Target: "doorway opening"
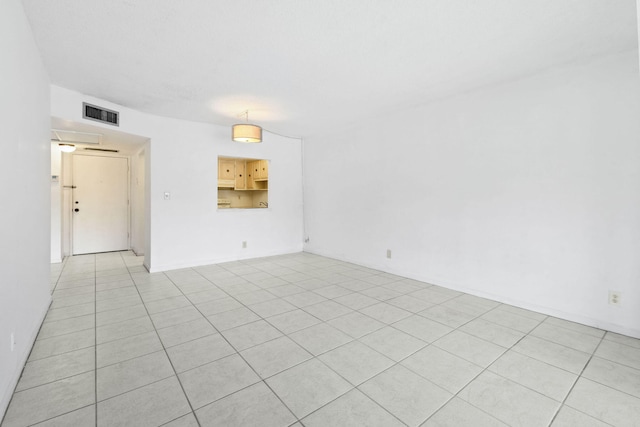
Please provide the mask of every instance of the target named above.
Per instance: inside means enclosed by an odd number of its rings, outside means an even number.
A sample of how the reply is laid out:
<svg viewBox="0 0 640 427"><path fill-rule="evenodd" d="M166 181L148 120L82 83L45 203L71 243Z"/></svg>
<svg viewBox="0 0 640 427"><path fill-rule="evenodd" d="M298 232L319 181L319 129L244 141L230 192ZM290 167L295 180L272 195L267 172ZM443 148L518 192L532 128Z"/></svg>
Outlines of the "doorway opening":
<svg viewBox="0 0 640 427"><path fill-rule="evenodd" d="M146 225L149 217L148 191L150 184L147 173L150 148L149 138L87 124L52 118L51 181L51 263L61 262L67 256L132 249L135 254L148 256L149 238ZM72 152L61 152L58 145L71 143L76 149ZM91 140L83 141L83 134L91 134Z"/></svg>

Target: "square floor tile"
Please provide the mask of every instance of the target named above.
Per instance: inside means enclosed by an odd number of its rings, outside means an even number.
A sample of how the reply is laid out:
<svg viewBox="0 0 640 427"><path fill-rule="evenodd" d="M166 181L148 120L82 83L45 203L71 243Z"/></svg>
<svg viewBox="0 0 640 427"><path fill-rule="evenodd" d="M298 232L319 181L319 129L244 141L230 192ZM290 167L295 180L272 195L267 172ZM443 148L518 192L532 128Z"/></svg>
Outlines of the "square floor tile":
<svg viewBox="0 0 640 427"><path fill-rule="evenodd" d="M189 413L191 409L176 377L174 376L165 379L98 403L98 427L109 426L126 426L161 425L178 418Z"/></svg>
<svg viewBox="0 0 640 427"><path fill-rule="evenodd" d="M534 390L557 401L562 402L577 379L576 375L535 359L520 354L514 351L508 351L493 363L488 369L490 371Z"/></svg>
<svg viewBox="0 0 640 427"><path fill-rule="evenodd" d="M212 362L235 353L233 348L220 334L216 333L211 335L197 339L172 347L166 349L168 355L175 369L178 373Z"/></svg>
<svg viewBox="0 0 640 427"><path fill-rule="evenodd" d="M342 287L338 285L329 286L314 290L314 292L326 298L332 299L347 295L352 293L352 291Z"/></svg>
<svg viewBox="0 0 640 427"><path fill-rule="evenodd" d="M525 334L510 328L490 322L481 318L477 318L460 327L459 330L482 339L488 341L506 348L509 348L519 341Z"/></svg>
<svg viewBox="0 0 640 427"><path fill-rule="evenodd" d="M391 327L387 327L360 338L360 341L370 347L395 361L399 361L427 345L427 343L401 331Z"/></svg>
<svg viewBox="0 0 640 427"><path fill-rule="evenodd" d="M43 359L28 362L25 366L15 391L20 391L86 372L91 371L95 369L95 347L89 347L82 349Z"/></svg>
<svg viewBox="0 0 640 427"><path fill-rule="evenodd" d="M132 306L123 307L102 312L95 313L95 322L98 327L120 322L131 319L148 316L146 309L142 303Z"/></svg>
<svg viewBox="0 0 640 427"><path fill-rule="evenodd" d="M283 300L278 298L249 306L249 308L260 316L264 318L273 316L298 309L295 306Z"/></svg>
<svg viewBox="0 0 640 427"><path fill-rule="evenodd" d="M202 425L216 425L230 427L258 426L263 427L273 427L288 426L296 420L294 416L264 383L260 382L201 408L195 412Z"/></svg>
<svg viewBox="0 0 640 427"><path fill-rule="evenodd" d="M293 366L313 357L312 355L287 337L283 336L248 349L240 353L262 378L266 378Z"/></svg>
<svg viewBox="0 0 640 427"><path fill-rule="evenodd" d="M255 290L257 291L248 292L236 295L235 294L235 298L242 303L246 305L258 304L259 303L275 299L278 297L265 290Z"/></svg>
<svg viewBox="0 0 640 427"><path fill-rule="evenodd" d="M363 392L380 405L409 426L418 426L441 407L445 402L451 398L452 394L448 392L400 365L396 365L357 387Z"/></svg>
<svg viewBox="0 0 640 427"><path fill-rule="evenodd" d="M618 426L633 426L635 422L640 419L640 399L585 378L580 378L570 393L564 404L578 410L611 425Z"/></svg>
<svg viewBox="0 0 640 427"><path fill-rule="evenodd" d="M97 370L97 400L101 401L151 383L175 375L170 363L164 351L157 352L104 367Z"/></svg>
<svg viewBox="0 0 640 427"><path fill-rule="evenodd" d="M37 339L40 340L83 330L95 328L95 317L94 313L89 315L83 316L57 321L45 323L41 326Z"/></svg>
<svg viewBox="0 0 640 427"><path fill-rule="evenodd" d="M237 351L241 351L259 344L282 336L282 333L265 321L262 320L254 322L221 332L225 337Z"/></svg>
<svg viewBox="0 0 640 427"><path fill-rule="evenodd" d="M95 312L95 303L93 302L88 303L76 305L54 309L50 309L46 315L45 322L57 321L75 317L77 317L93 313Z"/></svg>
<svg viewBox="0 0 640 427"><path fill-rule="evenodd" d="M231 329L245 324L260 320L260 317L246 307L242 307L237 309L232 310L213 315L207 317L216 328L220 331Z"/></svg>
<svg viewBox="0 0 640 427"><path fill-rule="evenodd" d="M637 348L640 348L640 339L618 334L611 332L607 332L604 338L605 340L614 342Z"/></svg>
<svg viewBox="0 0 640 427"><path fill-rule="evenodd" d="M524 333L528 333L536 327L541 322L538 320L516 314L504 309L503 306L501 306L484 314L479 318L517 330Z"/></svg>
<svg viewBox="0 0 640 427"><path fill-rule="evenodd" d="M582 376L604 385L640 398L640 370L636 369L611 361L597 357L593 357L583 372Z"/></svg>
<svg viewBox="0 0 640 427"><path fill-rule="evenodd" d="M411 316L403 319L393 324L393 327L409 334L426 342L432 342L452 331L453 330L449 327L418 315L411 315Z"/></svg>
<svg viewBox="0 0 640 427"><path fill-rule="evenodd" d="M463 426L484 427L508 427L507 425L479 409L456 397L454 397L431 417L422 425L425 427L459 427Z"/></svg>
<svg viewBox="0 0 640 427"><path fill-rule="evenodd" d="M203 316L193 305L185 307L153 314L151 316L152 321L157 329L160 329L195 320L202 318Z"/></svg>
<svg viewBox="0 0 640 427"><path fill-rule="evenodd" d="M457 328L474 319L476 316L448 307L440 305L436 305L418 313L422 316L446 325L453 328Z"/></svg>
<svg viewBox="0 0 640 427"><path fill-rule="evenodd" d="M157 300L149 302L144 302L149 314L153 314L176 309L184 307L189 307L193 304L183 295L178 295L180 296L171 297Z"/></svg>
<svg viewBox="0 0 640 427"><path fill-rule="evenodd" d="M513 347L514 351L528 356L549 364L560 368L575 374L580 374L589 359L590 355L564 346L535 337L527 335Z"/></svg>
<svg viewBox="0 0 640 427"><path fill-rule="evenodd" d="M598 346L601 340L601 337L595 337L591 335L560 327L544 322L530 332L531 335L587 353L591 354Z"/></svg>
<svg viewBox="0 0 640 427"><path fill-rule="evenodd" d="M374 298L361 294L356 292L351 294L336 298L333 300L352 309L356 310L360 310L366 307L379 303L379 301Z"/></svg>
<svg viewBox="0 0 640 427"><path fill-rule="evenodd" d="M142 301L139 295L136 294L127 296L114 298L98 301L96 301L95 306L95 312L100 313L106 311L119 309L121 308L135 306L142 304Z"/></svg>
<svg viewBox="0 0 640 427"><path fill-rule="evenodd" d="M385 301L402 295L402 293L393 290L382 286L378 286L359 291L364 295L371 297L380 301Z"/></svg>
<svg viewBox="0 0 640 427"><path fill-rule="evenodd" d="M44 339L40 339L35 342L29 357L29 361L37 360L93 346L95 345L95 334L94 330L88 329L80 331Z"/></svg>
<svg viewBox="0 0 640 427"><path fill-rule="evenodd" d="M308 351L315 355L321 354L327 351L331 350L352 340L352 338L335 328L325 323L316 325L291 334L288 336Z"/></svg>
<svg viewBox="0 0 640 427"><path fill-rule="evenodd" d="M200 318L189 322L183 323L156 330L165 347L170 347L209 335L217 333L214 327L204 318Z"/></svg>
<svg viewBox="0 0 640 427"><path fill-rule="evenodd" d="M428 288L419 290L408 294L409 295L416 298L421 299L432 304L440 304L445 302L455 297L455 294L444 293L434 290L434 286Z"/></svg>
<svg viewBox="0 0 640 427"><path fill-rule="evenodd" d="M359 338L365 335L382 328L385 327L385 324L359 312L352 312L352 313L333 319L328 322L327 323L354 338Z"/></svg>
<svg viewBox="0 0 640 427"><path fill-rule="evenodd" d="M260 379L246 362L239 355L235 354L224 358L179 374L180 379L187 396L195 410L214 401L233 393L250 385L260 381Z"/></svg>
<svg viewBox="0 0 640 427"><path fill-rule="evenodd" d="M323 354L318 358L322 361L352 384L357 385L373 377L394 364L395 362L358 341L354 341Z"/></svg>
<svg viewBox="0 0 640 427"><path fill-rule="evenodd" d="M456 330L434 342L434 345L455 355L480 366L485 367L490 364L506 351L506 348L496 345L460 331Z"/></svg>
<svg viewBox="0 0 640 427"><path fill-rule="evenodd" d="M196 418L192 412L180 417L166 424L163 424L162 427L200 427Z"/></svg>
<svg viewBox="0 0 640 427"><path fill-rule="evenodd" d="M603 340L595 353L595 355L635 369L640 369L640 348L631 346L608 340Z"/></svg>
<svg viewBox="0 0 640 427"><path fill-rule="evenodd" d="M304 418L303 423L308 427L342 426L381 427L392 427L396 426L400 427L405 425L357 389L354 389L326 405L310 415Z"/></svg>
<svg viewBox="0 0 640 427"><path fill-rule="evenodd" d="M395 306L403 309L413 313L417 313L426 309L432 306L432 304L414 297L407 295L402 295L400 296L386 301L386 302Z"/></svg>
<svg viewBox="0 0 640 427"><path fill-rule="evenodd" d="M208 286L204 284L204 290L200 290L196 292L186 292L184 288L182 288L183 291L192 304L201 304L207 302L218 300L223 298L227 298L228 296L225 292L211 284Z"/></svg>
<svg viewBox="0 0 640 427"><path fill-rule="evenodd" d="M557 414L551 426L552 427L610 427L610 424L607 424L579 411L565 405L564 405Z"/></svg>
<svg viewBox="0 0 640 427"><path fill-rule="evenodd" d="M284 297L283 299L299 308L302 308L325 301L328 299L310 291L305 291L307 292L298 293Z"/></svg>
<svg viewBox="0 0 640 427"><path fill-rule="evenodd" d="M456 393L465 386L482 371L482 368L470 362L453 355L437 347L431 345L413 354L401 362L402 365L439 386L452 393Z"/></svg>
<svg viewBox="0 0 640 427"><path fill-rule="evenodd" d="M97 367L99 368L126 360L158 351L164 349L155 331L105 343L97 346L96 352L97 356Z"/></svg>
<svg viewBox="0 0 640 427"><path fill-rule="evenodd" d="M91 405L65 414L34 425L37 427L66 427L71 426L94 427L96 426L96 404Z"/></svg>
<svg viewBox="0 0 640 427"><path fill-rule="evenodd" d="M361 309L360 312L384 323L389 324L399 321L412 315L412 313L392 305L383 302Z"/></svg>
<svg viewBox="0 0 640 427"><path fill-rule="evenodd" d="M277 287L269 288L269 292L279 297L284 297L298 293L305 292L306 290L297 286L290 284L278 286Z"/></svg>
<svg viewBox="0 0 640 427"><path fill-rule="evenodd" d="M327 321L335 318L352 312L352 310L342 305L330 300L304 307L303 310L320 319L324 321Z"/></svg>
<svg viewBox="0 0 640 427"><path fill-rule="evenodd" d="M316 359L312 359L278 374L266 380L269 386L293 412L299 418L304 417L352 388L350 384L333 371Z"/></svg>
<svg viewBox="0 0 640 427"><path fill-rule="evenodd" d="M206 316L210 316L236 309L242 308L244 306L235 299L230 297L225 297L217 300L209 301L202 303L196 303L197 308L202 314Z"/></svg>
<svg viewBox="0 0 640 427"><path fill-rule="evenodd" d="M596 328L565 320L553 317L546 317L543 322L548 325L550 325L562 328L589 335L596 338L601 338L605 335L605 331Z"/></svg>
<svg viewBox="0 0 640 427"><path fill-rule="evenodd" d="M85 373L15 393L7 410L2 426L7 427L31 425L95 403L95 375L93 371Z"/></svg>
<svg viewBox="0 0 640 427"><path fill-rule="evenodd" d="M102 344L107 342L154 331L154 327L153 324L148 316L147 316L137 318L98 327L96 330L96 338L97 344Z"/></svg>
<svg viewBox="0 0 640 427"><path fill-rule="evenodd" d="M485 371L460 392L458 396L472 405L486 412L505 423L509 425L536 426L549 425L559 407L560 403L512 381L489 372Z"/></svg>
<svg viewBox="0 0 640 427"><path fill-rule="evenodd" d="M284 333L287 334L298 331L322 322L320 320L300 309L289 312L267 318L266 320L278 329Z"/></svg>

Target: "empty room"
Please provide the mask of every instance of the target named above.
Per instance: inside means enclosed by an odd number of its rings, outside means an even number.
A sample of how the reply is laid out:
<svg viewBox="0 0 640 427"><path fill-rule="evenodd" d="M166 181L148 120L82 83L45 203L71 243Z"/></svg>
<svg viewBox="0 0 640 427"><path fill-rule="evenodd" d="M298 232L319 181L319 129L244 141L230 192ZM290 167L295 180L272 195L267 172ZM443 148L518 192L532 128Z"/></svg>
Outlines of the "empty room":
<svg viewBox="0 0 640 427"><path fill-rule="evenodd" d="M165 426L169 427L216 426L472 426L640 426L640 113L639 4L634 0L479 0L334 1L284 0L187 1L1 0L0 5L0 127L3 131L0 290L0 426Z"/></svg>

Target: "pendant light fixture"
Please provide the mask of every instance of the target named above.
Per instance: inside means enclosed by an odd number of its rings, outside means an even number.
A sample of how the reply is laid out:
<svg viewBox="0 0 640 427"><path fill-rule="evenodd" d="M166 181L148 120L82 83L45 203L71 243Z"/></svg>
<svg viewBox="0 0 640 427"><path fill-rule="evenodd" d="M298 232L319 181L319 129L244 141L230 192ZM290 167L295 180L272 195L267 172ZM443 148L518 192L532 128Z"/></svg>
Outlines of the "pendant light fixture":
<svg viewBox="0 0 640 427"><path fill-rule="evenodd" d="M245 110L242 114L245 118L246 123L242 124L237 124L233 125L232 130L232 140L238 142L258 143L262 142L262 127L248 123L248 110Z"/></svg>
<svg viewBox="0 0 640 427"><path fill-rule="evenodd" d="M74 144L64 143L59 143L59 147L60 151L68 153L74 152L76 149L75 145Z"/></svg>

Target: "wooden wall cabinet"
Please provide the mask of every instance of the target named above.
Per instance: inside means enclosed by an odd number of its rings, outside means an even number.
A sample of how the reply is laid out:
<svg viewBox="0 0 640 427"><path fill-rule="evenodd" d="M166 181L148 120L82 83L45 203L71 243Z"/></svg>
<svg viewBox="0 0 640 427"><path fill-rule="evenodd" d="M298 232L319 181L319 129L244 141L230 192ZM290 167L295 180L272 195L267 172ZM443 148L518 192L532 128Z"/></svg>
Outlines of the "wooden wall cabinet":
<svg viewBox="0 0 640 427"><path fill-rule="evenodd" d="M220 157L218 160L218 189L241 190L268 190L268 171L269 165L268 160L259 160L236 158L224 158Z"/></svg>
<svg viewBox="0 0 640 427"><path fill-rule="evenodd" d="M235 170L236 164L235 160L231 159L219 158L218 163L218 188L234 188L236 184L236 174Z"/></svg>
<svg viewBox="0 0 640 427"><path fill-rule="evenodd" d="M264 190L268 189L268 160L255 160L253 161L247 161L246 168L247 166L247 189L258 190Z"/></svg>

